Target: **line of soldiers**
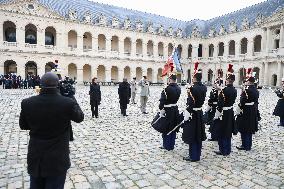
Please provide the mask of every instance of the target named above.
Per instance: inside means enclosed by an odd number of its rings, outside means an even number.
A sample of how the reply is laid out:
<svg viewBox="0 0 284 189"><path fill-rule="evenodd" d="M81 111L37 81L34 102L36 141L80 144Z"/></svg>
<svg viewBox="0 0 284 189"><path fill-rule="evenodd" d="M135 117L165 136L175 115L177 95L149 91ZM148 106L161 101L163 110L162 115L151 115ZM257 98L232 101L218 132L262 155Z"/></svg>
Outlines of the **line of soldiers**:
<svg viewBox="0 0 284 189"><path fill-rule="evenodd" d="M0 85L2 85L3 89L28 89L35 88L35 86L39 86L40 84L40 76L28 75L26 79L22 79L22 77L18 75L14 74L7 74L5 75L0 75Z"/></svg>
<svg viewBox="0 0 284 189"><path fill-rule="evenodd" d="M233 109L237 96L237 91L233 85L235 77L232 65L229 65L224 88L220 87L223 83L220 77L216 80L215 85L210 93L210 97L208 101L208 107L203 115L202 107L205 102L207 87L201 83L202 77L201 70L198 70L198 64L195 64L193 79L193 84L187 89L188 97L187 96L186 110L181 114L179 114L177 103L181 92L180 88L176 83L176 75L169 76L169 85L162 91L159 106L160 112L157 114L152 123L153 128L162 133L163 143L162 148L170 151L174 149L176 134L181 127L183 129L182 140L189 145L189 155L183 160L194 162L199 161L201 156L202 142L207 139L205 131L205 123L210 125L209 131L211 132L211 141L218 141L219 151L214 152L218 155L228 156L231 152L231 139L233 134L235 135L240 131L242 142L236 149L250 151L252 147L252 135L258 131L258 122L260 119L258 108L258 103L259 93L255 84L255 78L252 73L248 73L240 98L240 101L235 112Z"/></svg>

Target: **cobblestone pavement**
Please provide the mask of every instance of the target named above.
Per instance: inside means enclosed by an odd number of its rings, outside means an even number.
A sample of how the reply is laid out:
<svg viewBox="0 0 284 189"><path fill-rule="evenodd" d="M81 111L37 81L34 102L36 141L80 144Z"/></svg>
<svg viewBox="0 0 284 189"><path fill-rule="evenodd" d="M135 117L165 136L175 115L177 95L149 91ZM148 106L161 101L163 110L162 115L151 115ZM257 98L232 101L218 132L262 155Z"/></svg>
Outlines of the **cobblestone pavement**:
<svg viewBox="0 0 284 189"><path fill-rule="evenodd" d="M268 90L261 90L260 107L262 118L260 124L262 130L254 136L253 150L249 152L239 151L234 147L240 145L240 136L234 136L232 143L232 154L228 157L217 156L212 152L218 150L217 143L207 141L203 143L202 158L200 162L194 163L188 163L181 159L188 154L188 146L182 142L180 132L176 144L175 151L169 152L159 149L161 142L161 135L151 128L150 123L158 108L158 101L162 87L151 87L151 97L147 107L149 115L142 115L139 110L139 105L129 105L127 118L121 117L117 97L117 87L102 87L102 102L99 119L91 119L91 114L89 104L88 87L78 87L76 96L85 114L85 119L83 123L73 125L75 141L70 143L72 166L69 170L65 188L79 188L114 189L125 188L134 189L138 188L153 189L157 188L166 189L176 188L180 189L199 188L253 188L257 189L266 188L284 188L284 128L277 127L278 119L270 115L277 101L277 96ZM19 130L18 122L21 100L34 94L33 90L0 90L0 188L29 188L29 177L26 170L26 159L28 138L28 132ZM180 109L184 108L186 93L184 88L183 93L179 102Z"/></svg>

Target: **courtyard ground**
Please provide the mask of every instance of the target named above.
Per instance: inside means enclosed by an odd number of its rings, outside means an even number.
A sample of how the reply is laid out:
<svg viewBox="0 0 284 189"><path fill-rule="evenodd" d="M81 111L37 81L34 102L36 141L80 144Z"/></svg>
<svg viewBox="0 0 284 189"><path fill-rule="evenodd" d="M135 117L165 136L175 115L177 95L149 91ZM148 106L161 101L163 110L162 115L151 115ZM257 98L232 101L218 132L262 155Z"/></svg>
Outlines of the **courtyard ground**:
<svg viewBox="0 0 284 189"><path fill-rule="evenodd" d="M272 116L272 112L278 99L276 95L270 90L260 90L260 110L262 118L260 124L262 129L254 136L253 147L251 152L239 151L234 147L240 145L240 136L233 136L231 156L223 157L215 155L214 151L218 150L217 142L203 142L202 158L200 162L194 163L185 162L182 158L188 155L188 146L181 141L181 133L179 133L174 151L169 152L159 149L161 145L161 135L152 129L150 125L154 115L158 110L158 102L162 87L150 87L151 93L147 108L149 115L142 115L139 109L139 96L137 105L129 105L128 111L129 117L121 117L118 102L117 87L101 87L102 93L102 103L99 109L99 119L91 119L88 91L88 87L79 86L77 90L76 97L85 115L85 120L79 124L73 123L75 141L70 143L72 166L68 172L65 188L77 188L114 189L125 188L134 189L138 188L151 189L159 188L163 189L216 188L253 188L257 189L266 188L284 188L284 128L277 127L278 118ZM27 146L29 138L27 131L21 131L18 124L21 100L35 94L34 90L0 90L0 188L29 188L29 177L26 170L26 162ZM185 107L186 91L183 87L179 105L181 111Z"/></svg>

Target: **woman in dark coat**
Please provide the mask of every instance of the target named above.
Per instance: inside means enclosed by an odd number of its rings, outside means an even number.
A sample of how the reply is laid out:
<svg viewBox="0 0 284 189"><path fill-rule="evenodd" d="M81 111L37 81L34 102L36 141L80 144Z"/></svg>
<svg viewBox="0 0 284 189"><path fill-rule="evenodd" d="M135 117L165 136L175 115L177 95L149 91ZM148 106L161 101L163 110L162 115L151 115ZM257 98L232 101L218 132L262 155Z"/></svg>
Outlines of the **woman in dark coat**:
<svg viewBox="0 0 284 189"><path fill-rule="evenodd" d="M273 115L281 117L280 118L280 122L279 126L283 126L284 128L284 78L282 78L282 86L283 86L282 90L279 90L275 91L275 92L279 98L278 102L274 110Z"/></svg>
<svg viewBox="0 0 284 189"><path fill-rule="evenodd" d="M127 81L128 80L124 78L122 83L119 84L118 92L119 96L119 101L120 105L121 113L123 116L127 116L126 114L127 104L129 104L129 101L131 96L131 92L130 85Z"/></svg>
<svg viewBox="0 0 284 189"><path fill-rule="evenodd" d="M98 117L98 106L100 105L101 99L101 93L100 86L97 82L97 78L95 78L97 77L93 78L92 83L90 86L90 90L89 92L90 98L90 102L92 114L92 118L94 118L94 115L97 119Z"/></svg>

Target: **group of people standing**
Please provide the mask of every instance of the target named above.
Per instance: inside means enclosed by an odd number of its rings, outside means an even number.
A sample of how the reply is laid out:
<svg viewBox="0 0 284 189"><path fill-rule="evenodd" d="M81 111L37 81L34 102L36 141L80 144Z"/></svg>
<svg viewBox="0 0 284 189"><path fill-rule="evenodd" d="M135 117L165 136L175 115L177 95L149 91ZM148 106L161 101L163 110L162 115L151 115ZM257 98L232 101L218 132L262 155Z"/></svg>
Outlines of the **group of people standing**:
<svg viewBox="0 0 284 189"><path fill-rule="evenodd" d="M140 107L142 114L149 114L146 110L147 100L148 102L148 97L150 96L150 92L149 88L150 84L147 78L147 76L143 76L143 78L137 83L135 76L133 79L129 84L126 78L123 79L123 82L120 83L118 89L119 100L121 113L124 116L128 116L126 112L128 104L132 103L133 104L137 104L135 98L136 100L137 90L139 85L141 87L140 96ZM89 96L90 94L90 102L92 114L93 119L94 117L98 118L98 106L100 105L101 101L101 93L100 86L97 81L97 77L93 78L90 87Z"/></svg>
<svg viewBox="0 0 284 189"><path fill-rule="evenodd" d="M34 89L35 87L40 85L40 78L39 76L29 75L24 80L21 76L14 74L7 74L5 75L0 75L0 85L2 85L2 88L5 89Z"/></svg>
<svg viewBox="0 0 284 189"><path fill-rule="evenodd" d="M218 141L219 150L215 152L217 155L228 156L231 152L231 143L232 135L236 135L239 131L242 141L241 145L236 148L239 150L243 150L250 151L252 147L252 135L258 131L258 122L260 119L258 108L258 103L259 93L255 84L255 78L252 73L247 72L247 76L244 82L244 87L240 96L240 101L235 112L233 108L237 98L237 91L234 86L235 77L233 70L232 65L229 65L228 72L226 76L225 85L223 84L223 80L219 77L216 81L210 95L205 113L202 110L202 106L204 105L207 91L207 87L201 83L202 75L196 64L192 85L187 89L188 97L187 96L186 110L180 115L176 104L180 96L180 88L176 83L176 75L169 76L169 85L161 92L160 105L159 104L160 114L166 121L164 125L167 129L162 133L163 145L161 148L168 150L173 150L175 144L176 134L181 128L183 129L182 140L189 145L189 155L183 160L194 162L199 161L201 156L202 144L207 138L205 130L205 124L210 125L211 138L210 141ZM155 128L158 128L158 125L151 125ZM154 122L154 124L159 124L159 122ZM179 119L182 115L183 120Z"/></svg>

